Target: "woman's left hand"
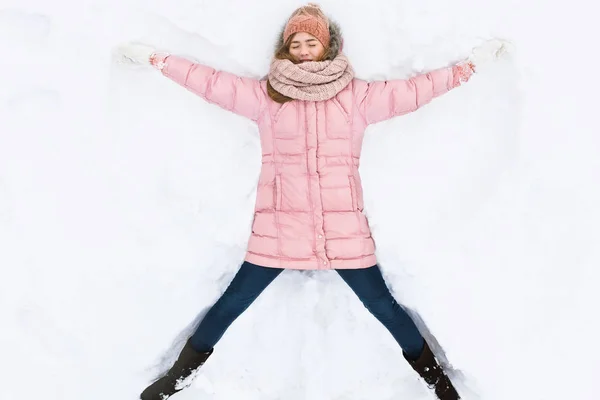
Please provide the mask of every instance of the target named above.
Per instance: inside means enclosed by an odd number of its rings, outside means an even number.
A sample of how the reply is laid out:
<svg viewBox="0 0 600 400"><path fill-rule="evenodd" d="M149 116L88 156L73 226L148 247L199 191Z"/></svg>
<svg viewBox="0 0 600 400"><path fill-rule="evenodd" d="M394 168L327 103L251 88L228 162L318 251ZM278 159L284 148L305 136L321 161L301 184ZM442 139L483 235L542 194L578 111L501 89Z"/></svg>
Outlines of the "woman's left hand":
<svg viewBox="0 0 600 400"><path fill-rule="evenodd" d="M113 50L113 56L118 63L127 65L148 66L152 66L152 57L156 50L152 47L141 43L129 42L120 45Z"/></svg>

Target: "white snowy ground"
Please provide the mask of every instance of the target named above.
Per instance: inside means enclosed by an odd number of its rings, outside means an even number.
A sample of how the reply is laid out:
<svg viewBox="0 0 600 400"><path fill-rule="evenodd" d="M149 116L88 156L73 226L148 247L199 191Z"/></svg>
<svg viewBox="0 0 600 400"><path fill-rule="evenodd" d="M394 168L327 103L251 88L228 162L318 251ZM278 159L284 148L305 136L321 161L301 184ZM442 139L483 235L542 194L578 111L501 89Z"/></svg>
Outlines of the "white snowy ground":
<svg viewBox="0 0 600 400"><path fill-rule="evenodd" d="M192 0L0 0L0 400L134 400L146 383L170 361L194 323L224 290L242 261L250 226L261 153L255 125L208 104L153 71L125 69L111 61L111 49L122 41L139 40L241 75L259 77L266 73L275 37L284 20L300 1ZM403 78L458 61L484 39L497 36L511 39L518 49L512 58L481 70L472 81L413 114L374 126L367 131L361 168L366 205L382 268L397 298L415 314L439 355L453 363L455 380L465 399L502 400L593 400L599 365L598 285L600 258L600 141L597 123L597 21L593 8L583 1L377 0L321 1L321 5L343 25L346 51L361 79ZM289 271L279 277L225 335L194 387L172 397L176 400L362 400L433 399L409 367L391 336L362 306L335 272L302 273Z"/></svg>

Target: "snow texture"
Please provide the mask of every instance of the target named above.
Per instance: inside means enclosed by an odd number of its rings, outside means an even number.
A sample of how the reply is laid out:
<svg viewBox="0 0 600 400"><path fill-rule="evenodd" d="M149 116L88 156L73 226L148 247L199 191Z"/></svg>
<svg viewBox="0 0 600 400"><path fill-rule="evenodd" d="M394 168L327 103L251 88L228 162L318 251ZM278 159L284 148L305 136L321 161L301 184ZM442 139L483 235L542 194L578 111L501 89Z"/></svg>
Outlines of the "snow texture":
<svg viewBox="0 0 600 400"><path fill-rule="evenodd" d="M209 104L149 69L115 65L110 51L121 42L136 40L240 75L260 78L266 74L277 32L299 1L193 0L1 0L0 7L0 303L1 400L124 400L136 398L152 377L166 369L200 319L227 286L242 261L249 233L260 161L260 146L256 125ZM597 314L600 255L600 142L595 103L598 25L590 2L439 0L322 1L321 6L343 26L346 52L361 79L404 78L459 61L485 39L502 36L517 46L510 58L481 68L470 82L415 112L368 128L361 165L367 214L375 237L380 265L396 298L412 313L467 400L592 400L600 356ZM192 386L172 398L176 400L352 400L433 399L432 395L406 363L394 339L367 311L335 272L284 272L230 328Z"/></svg>

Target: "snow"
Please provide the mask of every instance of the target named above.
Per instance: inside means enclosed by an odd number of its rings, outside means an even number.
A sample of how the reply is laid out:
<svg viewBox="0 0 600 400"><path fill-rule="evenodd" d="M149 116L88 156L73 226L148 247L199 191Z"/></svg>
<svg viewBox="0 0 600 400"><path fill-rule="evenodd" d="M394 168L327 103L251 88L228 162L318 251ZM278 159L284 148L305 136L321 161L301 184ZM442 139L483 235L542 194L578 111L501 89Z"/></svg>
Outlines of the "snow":
<svg viewBox="0 0 600 400"><path fill-rule="evenodd" d="M287 15L302 2L286 0L257 3L238 0L203 1L129 0L2 0L0 7L0 303L1 400L49 399L132 399L174 358L190 331L231 280L243 258L250 227L261 152L255 125L210 105L151 70L122 68L111 60L111 48L124 41L138 40L237 74L259 78L266 74L276 36ZM403 78L458 61L485 38L502 37L514 41L517 50L510 58L481 69L471 81L414 113L370 127L366 134L361 167L366 207L382 269L397 299L412 312L440 358L452 363L452 375L464 399L592 400L600 350L597 315L600 244L600 166L595 81L597 22L585 1L438 1L321 1L322 8L342 24L346 51L359 77L367 79ZM226 334L194 384L172 399L300 400L427 399L434 398L408 366L393 338L364 308L335 272L283 272Z"/></svg>

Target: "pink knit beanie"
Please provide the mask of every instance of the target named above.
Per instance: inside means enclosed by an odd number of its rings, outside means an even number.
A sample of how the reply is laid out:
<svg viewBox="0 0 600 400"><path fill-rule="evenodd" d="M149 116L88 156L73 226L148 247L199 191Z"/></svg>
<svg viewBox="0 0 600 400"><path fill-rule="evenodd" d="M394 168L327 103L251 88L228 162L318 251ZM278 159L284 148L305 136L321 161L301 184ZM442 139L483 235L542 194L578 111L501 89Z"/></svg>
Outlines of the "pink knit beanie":
<svg viewBox="0 0 600 400"><path fill-rule="evenodd" d="M322 43L325 48L329 47L330 38L329 25L329 21L316 3L308 3L308 5L299 8L293 13L288 21L283 34L283 39L284 43L294 34L300 32L306 32L314 36Z"/></svg>

